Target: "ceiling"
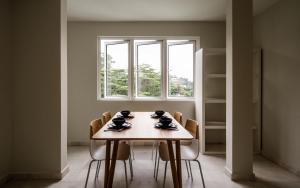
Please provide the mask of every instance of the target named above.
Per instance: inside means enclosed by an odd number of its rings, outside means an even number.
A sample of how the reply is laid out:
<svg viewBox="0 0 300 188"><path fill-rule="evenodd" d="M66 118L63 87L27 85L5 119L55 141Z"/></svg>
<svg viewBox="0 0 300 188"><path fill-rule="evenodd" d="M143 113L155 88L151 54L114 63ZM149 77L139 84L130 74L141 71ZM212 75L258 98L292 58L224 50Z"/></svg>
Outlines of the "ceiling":
<svg viewBox="0 0 300 188"><path fill-rule="evenodd" d="M68 20L73 21L218 21L225 20L226 4L226 0L68 0ZM271 6L279 0L253 0L254 4L254 16L262 12L266 9Z"/></svg>

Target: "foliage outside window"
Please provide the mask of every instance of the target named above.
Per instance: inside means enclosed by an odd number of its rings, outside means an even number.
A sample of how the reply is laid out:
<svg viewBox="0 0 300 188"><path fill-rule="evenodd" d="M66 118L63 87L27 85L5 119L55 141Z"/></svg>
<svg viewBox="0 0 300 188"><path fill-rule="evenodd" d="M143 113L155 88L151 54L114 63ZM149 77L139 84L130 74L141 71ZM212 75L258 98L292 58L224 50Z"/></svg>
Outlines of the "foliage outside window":
<svg viewBox="0 0 300 188"><path fill-rule="evenodd" d="M171 98L185 98L194 96L194 68L195 40L121 40L100 40L100 50L98 73L99 82L98 89L100 98L135 99L140 99L154 98L158 99Z"/></svg>

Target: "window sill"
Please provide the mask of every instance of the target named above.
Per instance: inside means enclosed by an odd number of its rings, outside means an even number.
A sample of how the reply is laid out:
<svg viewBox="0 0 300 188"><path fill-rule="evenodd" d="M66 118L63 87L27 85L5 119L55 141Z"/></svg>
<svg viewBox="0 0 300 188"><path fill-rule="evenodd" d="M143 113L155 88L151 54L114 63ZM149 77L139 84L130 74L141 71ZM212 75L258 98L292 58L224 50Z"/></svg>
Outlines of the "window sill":
<svg viewBox="0 0 300 188"><path fill-rule="evenodd" d="M112 101L116 102L121 101L119 102L123 101L138 102L140 102L159 101L167 101L165 102L171 101L175 101L173 102L178 101L178 102L183 101L195 101L195 98L193 97L189 97L185 98L181 97L172 97L170 98L165 99L161 98L136 98L132 99L126 98L103 98L96 100L99 101Z"/></svg>

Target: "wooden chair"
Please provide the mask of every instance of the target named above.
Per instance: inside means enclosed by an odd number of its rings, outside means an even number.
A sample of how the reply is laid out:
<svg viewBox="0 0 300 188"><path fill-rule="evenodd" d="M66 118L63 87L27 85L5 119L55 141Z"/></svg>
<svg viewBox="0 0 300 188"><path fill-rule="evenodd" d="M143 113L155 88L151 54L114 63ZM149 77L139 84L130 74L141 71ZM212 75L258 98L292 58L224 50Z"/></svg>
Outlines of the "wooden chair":
<svg viewBox="0 0 300 188"><path fill-rule="evenodd" d="M180 112L175 112L174 115L174 119L182 125L183 123L182 117L182 113Z"/></svg>
<svg viewBox="0 0 300 188"><path fill-rule="evenodd" d="M112 117L111 112L107 111L108 112L104 112L102 115L103 123L105 125Z"/></svg>
<svg viewBox="0 0 300 188"><path fill-rule="evenodd" d="M181 145L181 160L184 160L186 164L188 175L188 177L190 173L192 181L194 179L193 178L191 166L190 162L197 162L197 163L199 167L200 173L202 180L202 184L204 188L205 188L205 184L202 170L201 165L198 159L199 154L200 150L199 135L199 127L198 122L190 119L187 119L185 127L194 137L190 145ZM165 142L161 142L159 146L159 155L160 159L158 159L157 164L156 175L155 177L157 181L159 164L159 160L165 161L165 165L164 178L163 186L165 186L165 182L167 167L168 161L170 160L168 152L168 147L166 143ZM188 168L187 161L189 165L189 170Z"/></svg>
<svg viewBox="0 0 300 188"><path fill-rule="evenodd" d="M96 140L92 140L93 135L97 133L102 127L103 125L101 119L96 119L90 122L90 145L89 149L91 158L92 160L90 161L87 175L85 184L85 188L87 185L91 166L93 162L97 162L96 172L95 174L95 178L99 176L99 173L101 165L101 161L105 161L106 149L105 145L97 145ZM130 150L130 146L127 144L123 142L122 141L119 145L117 156L117 160L119 160L123 161L125 170L126 187L128 187L127 173L126 160L130 161L129 162L130 167L131 179L132 181L133 176L132 159L131 161Z"/></svg>
<svg viewBox="0 0 300 188"><path fill-rule="evenodd" d="M186 130L190 132L195 139L199 139L199 129L198 122L194 120L189 119L186 121L185 128Z"/></svg>

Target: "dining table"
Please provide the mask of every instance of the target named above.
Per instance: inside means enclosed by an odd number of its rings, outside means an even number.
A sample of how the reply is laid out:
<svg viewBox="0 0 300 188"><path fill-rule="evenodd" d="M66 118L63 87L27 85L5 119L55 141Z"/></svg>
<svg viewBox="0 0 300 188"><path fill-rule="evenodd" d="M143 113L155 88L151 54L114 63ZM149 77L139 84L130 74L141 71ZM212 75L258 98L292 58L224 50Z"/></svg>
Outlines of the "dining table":
<svg viewBox="0 0 300 188"><path fill-rule="evenodd" d="M155 125L160 120L151 116L155 112L131 112L132 118L127 118L126 121L131 124L131 128L120 131L107 131L108 127L112 122L112 119L120 116L120 112L117 112L110 121L109 121L94 135L92 139L97 140L105 140L106 144L104 186L106 188L111 188L113 184L114 175L117 155L118 147L120 141L143 140L163 140L167 142L168 150L170 161L173 182L174 188L182 188L182 178L181 161L180 140L192 140L193 136L178 122L171 116L169 112L165 112L164 116L172 118L172 123L177 126L177 130L160 129L155 127ZM175 143L175 152L174 154L173 143ZM113 143L113 147L111 146Z"/></svg>

